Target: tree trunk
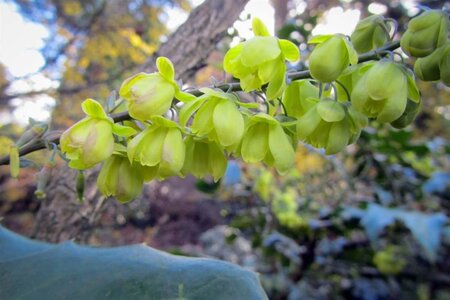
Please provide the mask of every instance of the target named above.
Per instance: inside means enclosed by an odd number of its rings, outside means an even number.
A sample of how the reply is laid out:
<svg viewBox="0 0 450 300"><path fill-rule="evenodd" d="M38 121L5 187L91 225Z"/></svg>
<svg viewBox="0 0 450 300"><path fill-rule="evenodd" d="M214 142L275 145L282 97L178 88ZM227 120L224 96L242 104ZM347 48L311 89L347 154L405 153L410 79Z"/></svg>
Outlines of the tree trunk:
<svg viewBox="0 0 450 300"><path fill-rule="evenodd" d="M124 208L113 201L106 201L96 190L96 179L98 172L98 168L85 172L86 182L85 202L80 203L77 198L75 190L75 183L76 171L70 169L65 165L54 170L48 188L47 197L43 202L38 212L33 237L43 240L57 242L75 238L78 242L85 243L98 223L99 217L105 208L116 210ZM186 22L178 28L151 58L140 68L136 72L143 71L150 72L155 69L155 61L157 56L165 56L172 60L176 70L178 79L186 80L192 77L198 69L204 66L207 58L211 52L215 49L217 44L226 34L227 29L231 27L248 1L244 0L225 1L221 0L207 0L191 12ZM177 180L175 180L174 188L176 190ZM186 193L182 194L178 197L185 197Z"/></svg>

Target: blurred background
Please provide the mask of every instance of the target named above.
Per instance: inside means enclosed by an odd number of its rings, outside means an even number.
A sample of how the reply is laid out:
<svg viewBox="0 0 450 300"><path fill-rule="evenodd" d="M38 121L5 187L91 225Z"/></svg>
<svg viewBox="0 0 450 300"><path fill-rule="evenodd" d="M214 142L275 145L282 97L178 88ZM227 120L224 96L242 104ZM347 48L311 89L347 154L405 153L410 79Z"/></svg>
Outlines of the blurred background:
<svg viewBox="0 0 450 300"><path fill-rule="evenodd" d="M320 151L302 145L298 147L296 168L282 176L263 165L249 165L230 160L226 175L218 184L205 180L171 178L165 181L148 183L138 200L123 205L102 197L94 187L98 169L87 172L84 200L79 202L76 195L76 172L67 168L61 160L53 170L44 199L35 198L36 176L49 155L45 150L28 155L18 180L10 179L8 166L0 166L0 216L2 225L23 235L52 242L74 239L83 244L110 246L144 242L153 247L181 255L214 257L236 263L260 273L263 285L270 299L450 299L450 164L449 157L450 89L440 84L419 82L424 108L413 125L401 131L372 122L364 131L359 141L338 155L326 156ZM408 20L420 12L421 7L442 8L447 1L255 0L224 1L210 0L65 0L2 0L0 4L0 156L7 155L9 145L21 135L29 124L29 118L49 123L53 131L64 130L83 116L79 104L88 97L104 103L124 79L142 70L152 72L155 55L166 55L174 61L178 77L187 86L207 86L225 81L221 61L227 49L252 35L250 18L256 16L264 20L273 33L299 45L304 63L311 49L306 43L313 35L332 33L351 34L358 20L372 14L382 14L398 21L400 33L405 31ZM217 19L219 32L200 32L199 44L188 43L196 37L183 35L193 26L203 26L206 18ZM293 67L299 70L308 66L301 63ZM177 44L181 35L184 45ZM202 40L202 35L215 37Z"/></svg>

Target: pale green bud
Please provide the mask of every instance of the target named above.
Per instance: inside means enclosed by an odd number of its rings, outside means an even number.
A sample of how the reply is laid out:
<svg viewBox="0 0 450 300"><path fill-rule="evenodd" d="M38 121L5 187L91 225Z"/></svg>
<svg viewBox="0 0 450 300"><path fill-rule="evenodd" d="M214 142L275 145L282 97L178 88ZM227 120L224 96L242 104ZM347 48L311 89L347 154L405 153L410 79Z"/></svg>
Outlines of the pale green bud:
<svg viewBox="0 0 450 300"><path fill-rule="evenodd" d="M450 87L450 43L447 43L443 52L442 55L439 65L441 81L447 86Z"/></svg>
<svg viewBox="0 0 450 300"><path fill-rule="evenodd" d="M297 81L293 81L286 89L283 95L282 101L286 110L288 115L296 118L300 117L306 113L315 103L307 99L312 97L317 98L319 95L319 91L318 87L314 86L309 80L299 80Z"/></svg>
<svg viewBox="0 0 450 300"><path fill-rule="evenodd" d="M389 33L390 27L387 23L383 16L379 15L372 15L360 21L351 35L351 41L355 49L359 53L364 53L375 49L385 44L389 39Z"/></svg>
<svg viewBox="0 0 450 300"><path fill-rule="evenodd" d="M247 92L261 89L262 86L268 83L266 93L269 100L275 99L281 95L285 87L285 77L286 71L285 60L294 61L298 60L300 55L298 48L294 44L287 40L282 40L269 36L267 28L258 18L253 19L253 30L256 36L232 48L225 54L223 66L226 72L239 79L242 89Z"/></svg>
<svg viewBox="0 0 450 300"><path fill-rule="evenodd" d="M382 60L370 66L370 69L365 72L363 76L356 84L352 92L351 98L354 108L368 117L375 118L380 122L392 122L401 116L405 110L407 102L408 92L408 80L406 72L401 65L387 60Z"/></svg>
<svg viewBox="0 0 450 300"><path fill-rule="evenodd" d="M150 74L140 73L124 81L120 89L120 96L126 100L128 104L129 115L135 119L144 121L150 119L152 116L165 114L169 109L175 94L175 89L172 83L166 80L164 77L157 73Z"/></svg>
<svg viewBox="0 0 450 300"><path fill-rule="evenodd" d="M295 152L289 137L284 131L281 125L275 118L263 113L258 114L250 117L241 145L240 153L244 161L249 163L253 163L262 161L270 166L274 166L279 172L283 173L292 168L295 162Z"/></svg>
<svg viewBox="0 0 450 300"><path fill-rule="evenodd" d="M183 175L191 174L198 178L203 178L208 175L213 176L214 181L218 181L225 173L227 165L227 159L223 149L215 142L204 139L198 139L191 136L186 137L186 157L182 171Z"/></svg>
<svg viewBox="0 0 450 300"><path fill-rule="evenodd" d="M105 161L99 174L97 181L97 185L102 194L107 197L112 196L121 203L125 203L130 201L137 197L141 193L143 184L143 177L138 167L134 167L124 155L113 154L110 158Z"/></svg>
<svg viewBox="0 0 450 300"><path fill-rule="evenodd" d="M450 49L450 41L443 46L439 48L434 51L428 56L417 59L414 65L414 72L420 80L429 81L433 81L441 79L441 74L440 65L446 51L446 49Z"/></svg>
<svg viewBox="0 0 450 300"><path fill-rule="evenodd" d="M356 52L351 44L345 36L340 34L329 36L318 36L309 41L309 43L314 43L318 44L315 49L311 53L309 60L310 72L312 77L322 82L331 82L337 79L348 66L356 64L358 61L358 57Z"/></svg>
<svg viewBox="0 0 450 300"><path fill-rule="evenodd" d="M70 160L69 165L71 168L83 170L83 169L87 169L108 158L113 153L114 141L112 133L112 124L109 120L86 117L69 128L61 135L60 142L62 152L65 153L66 157Z"/></svg>
<svg viewBox="0 0 450 300"><path fill-rule="evenodd" d="M154 167L158 169L158 176L162 178L174 175L178 175L184 163L185 155L185 146L179 126L174 122L166 119L160 116L155 116L151 119L153 124L148 127L132 139L129 143L127 153L128 157L131 162L137 161L141 165L149 167Z"/></svg>
<svg viewBox="0 0 450 300"><path fill-rule="evenodd" d="M210 140L215 141L228 149L232 150L240 143L244 130L244 118L237 106L237 98L233 94L229 94L217 89L201 88L204 95L188 103L181 109L180 116L180 121L183 126L194 112L197 111L191 127L192 132L200 136L207 136Z"/></svg>
<svg viewBox="0 0 450 300"><path fill-rule="evenodd" d="M87 169L108 158L113 153L114 145L113 133L125 137L135 134L135 130L129 127L113 123L112 119L107 116L102 107L98 102L92 99L87 99L82 104L82 109L88 115L86 117L69 128L62 134L60 140L61 150L70 161L68 167L81 170Z"/></svg>
<svg viewBox="0 0 450 300"><path fill-rule="evenodd" d="M11 145L10 148L10 163L9 161L10 167L10 173L11 177L16 178L18 177L20 169L20 160L18 148L16 145Z"/></svg>
<svg viewBox="0 0 450 300"><path fill-rule="evenodd" d="M324 148L327 155L328 154L334 154L343 150L351 141L352 134L351 129L351 124L344 105L336 101L329 99L322 99L324 100L315 99L316 105L308 111L305 115L298 119L297 124L297 134L299 139L308 143L317 148Z"/></svg>
<svg viewBox="0 0 450 300"><path fill-rule="evenodd" d="M165 114L170 108L174 98L184 102L194 100L195 96L181 91L175 81L175 71L172 63L167 57L158 57L156 63L158 72L149 74L147 73L140 73L125 80L122 85L119 92L120 96L126 100L130 116L135 119L143 121L148 120L153 116Z"/></svg>
<svg viewBox="0 0 450 300"><path fill-rule="evenodd" d="M436 49L446 43L448 39L449 21L449 17L447 13L442 10L430 10L424 12L410 21L407 30L401 39L401 46L404 52L413 57L424 57L429 55Z"/></svg>
<svg viewBox="0 0 450 300"><path fill-rule="evenodd" d="M416 102L409 99L408 99L406 108L402 115L399 118L389 124L395 128L401 129L406 127L413 123L414 120L421 110L422 106L422 101Z"/></svg>

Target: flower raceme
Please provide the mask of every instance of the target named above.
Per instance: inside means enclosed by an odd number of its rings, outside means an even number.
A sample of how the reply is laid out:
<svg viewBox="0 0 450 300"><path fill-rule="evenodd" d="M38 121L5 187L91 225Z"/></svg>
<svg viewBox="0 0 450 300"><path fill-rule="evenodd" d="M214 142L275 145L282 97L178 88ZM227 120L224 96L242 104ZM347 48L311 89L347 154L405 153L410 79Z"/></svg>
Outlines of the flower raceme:
<svg viewBox="0 0 450 300"><path fill-rule="evenodd" d="M224 58L224 68L226 72L239 79L242 89L247 92L261 89L263 85L268 84L266 94L268 100L275 99L281 95L286 85L286 69L285 60L292 61L298 60L300 56L299 51L296 45L289 41L270 36L269 32L260 19L254 18L252 24L253 30L255 37L244 42L230 49L226 54Z"/></svg>
<svg viewBox="0 0 450 300"><path fill-rule="evenodd" d="M170 109L174 97L181 101L188 101L194 99L194 96L181 91L174 79L175 73L173 65L170 60L164 57L158 57L156 64L159 72L149 74L145 73L140 73L129 78L123 82L119 92L120 96L127 101L127 105L130 116L141 121L149 120L152 116L165 114Z"/></svg>
<svg viewBox="0 0 450 300"><path fill-rule="evenodd" d="M87 169L108 158L113 153L114 143L113 133L125 137L135 134L135 129L114 123L112 119L107 116L102 107L98 102L92 99L87 99L82 104L82 110L86 113L87 117L78 122L65 131L61 136L60 141L62 151L70 161L68 165L72 168L82 170Z"/></svg>

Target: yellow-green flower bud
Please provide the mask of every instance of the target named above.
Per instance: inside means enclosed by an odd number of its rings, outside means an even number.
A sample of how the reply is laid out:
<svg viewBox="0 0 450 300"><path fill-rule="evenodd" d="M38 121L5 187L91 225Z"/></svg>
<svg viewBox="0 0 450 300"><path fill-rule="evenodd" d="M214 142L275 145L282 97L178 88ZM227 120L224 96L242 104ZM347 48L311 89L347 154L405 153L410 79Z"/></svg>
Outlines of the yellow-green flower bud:
<svg viewBox="0 0 450 300"><path fill-rule="evenodd" d="M169 109L175 94L175 89L172 83L168 81L158 73L148 74L144 73L140 73L128 79L121 85L120 94L127 102L130 116L138 120L149 120L152 116L165 114Z"/></svg>
<svg viewBox="0 0 450 300"><path fill-rule="evenodd" d="M404 52L410 56L417 57L424 57L429 55L436 49L446 43L448 39L449 21L449 17L447 13L442 10L430 10L424 12L410 21L407 30L401 39L401 46Z"/></svg>
<svg viewBox="0 0 450 300"><path fill-rule="evenodd" d="M32 127L24 132L21 136L16 143L16 144L19 148L23 146L31 141L40 137L48 130L48 124L41 122L36 122L35 120L33 124L32 122Z"/></svg>
<svg viewBox="0 0 450 300"><path fill-rule="evenodd" d="M296 81L293 81L286 89L283 95L282 101L286 110L287 115L298 118L305 114L315 103L308 100L310 97L317 98L319 95L319 91L318 87L314 86L309 80L300 80Z"/></svg>
<svg viewBox="0 0 450 300"><path fill-rule="evenodd" d="M137 197L141 192L143 184L143 178L141 172L138 167L131 165L127 157L119 154L113 154L110 158L105 161L99 174L97 181L97 185L102 194L108 197L112 196L121 203L125 203L130 201Z"/></svg>
<svg viewBox="0 0 450 300"><path fill-rule="evenodd" d="M341 151L358 137L361 129L361 125L365 124L365 118L353 110L351 115L344 104L338 102L330 99L311 99L311 101L317 102L305 115L298 119L297 124L297 134L299 139L308 143L317 148L324 148L326 154L334 154Z"/></svg>
<svg viewBox="0 0 450 300"><path fill-rule="evenodd" d="M113 152L114 141L112 133L112 124L109 120L86 117L69 128L61 136L60 141L62 151L70 161L68 165L72 168L82 170L87 169L108 158Z"/></svg>
<svg viewBox="0 0 450 300"><path fill-rule="evenodd" d="M129 127L116 124L107 116L102 107L98 102L92 99L87 99L82 104L82 109L88 115L86 117L69 128L62 134L60 140L61 150L70 161L68 167L81 170L87 169L108 158L113 153L114 143L113 133L126 137L134 134L135 130Z"/></svg>
<svg viewBox="0 0 450 300"><path fill-rule="evenodd" d="M379 15L372 15L360 21L351 35L351 41L355 49L359 53L364 53L380 47L386 43L389 39L389 33L390 27L387 23L383 16Z"/></svg>
<svg viewBox="0 0 450 300"><path fill-rule="evenodd" d="M395 128L399 128L398 129L404 128L413 123L413 122L418 114L421 110L422 106L422 101L416 102L409 99L408 99L406 108L402 115L397 119L389 124Z"/></svg>
<svg viewBox="0 0 450 300"><path fill-rule="evenodd" d="M215 142L204 139L198 139L189 135L186 139L186 157L182 171L183 175L191 174L198 178L203 178L208 175L213 176L214 181L218 181L225 173L227 166L227 159L223 149Z"/></svg>
<svg viewBox="0 0 450 300"><path fill-rule="evenodd" d="M406 109L408 93L410 85L416 87L413 81L409 82L408 76L402 66L391 61L383 60L370 66L363 76L356 84L352 92L351 98L353 106L360 112L371 118L376 118L380 122L392 122L401 116ZM418 101L418 97L412 100Z"/></svg>
<svg viewBox="0 0 450 300"><path fill-rule="evenodd" d="M20 169L20 160L18 148L16 145L11 145L10 148L10 173L11 177L16 178L18 177Z"/></svg>
<svg viewBox="0 0 450 300"><path fill-rule="evenodd" d="M281 173L285 172L292 168L295 162L295 151L290 139L283 129L279 122L274 118L264 113L260 113L249 118L249 121L241 145L240 153L244 161L249 163L253 163L262 161L270 166L274 166Z"/></svg>
<svg viewBox="0 0 450 300"><path fill-rule="evenodd" d="M447 43L443 51L441 59L439 64L440 74L441 81L447 86L450 87L450 43Z"/></svg>
<svg viewBox="0 0 450 300"><path fill-rule="evenodd" d="M46 197L46 192L45 192L47 184L50 178L52 171L52 170L55 166L55 163L51 163L49 162L45 164L44 165L37 175L37 187L34 193L36 195L37 199L42 199Z"/></svg>
<svg viewBox="0 0 450 300"><path fill-rule="evenodd" d="M334 35L318 36L309 41L310 44L318 44L315 49L311 53L309 60L310 72L312 77L322 82L331 82L337 79L348 66L356 64L358 61L358 56L352 45L344 35L340 34Z"/></svg>
<svg viewBox="0 0 450 300"><path fill-rule="evenodd" d="M193 133L199 136L207 136L210 140L215 141L221 145L230 149L234 149L240 142L244 131L244 118L237 106L237 99L235 95L227 93L217 89L202 88L203 95L195 100L188 103L183 106L180 113L180 122L184 127L188 120L193 113L197 111L191 127Z"/></svg>
<svg viewBox="0 0 450 300"><path fill-rule="evenodd" d="M170 109L173 99L176 98L182 101L188 101L194 99L194 96L181 92L174 78L175 74L174 68L170 60L164 57L159 57L156 63L159 72L149 74L147 73L140 73L125 80L122 85L119 92L120 96L127 101L128 109L130 116L141 121L149 120L152 116L165 114Z"/></svg>
<svg viewBox="0 0 450 300"><path fill-rule="evenodd" d="M247 92L261 89L262 86L268 83L266 94L269 100L275 99L281 95L285 87L285 77L286 71L285 60L294 61L298 60L300 55L297 46L289 41L270 36L266 27L259 19L255 18L252 24L255 37L244 42L230 49L226 54L223 62L225 71L230 74L239 79L242 89Z"/></svg>
<svg viewBox="0 0 450 300"><path fill-rule="evenodd" d="M424 81L433 81L441 79L440 72L440 63L446 48L450 49L450 41L447 44L437 49L427 56L426 57L418 58L414 64L414 72L417 76L419 78Z"/></svg>
<svg viewBox="0 0 450 300"><path fill-rule="evenodd" d="M154 167L158 169L158 176L162 178L174 175L178 175L184 163L185 157L185 145L183 140L181 131L178 124L172 121L166 119L160 116L155 116L150 120L154 123L136 136L129 142L127 151L128 157L131 162L137 161L141 165L149 167Z"/></svg>
<svg viewBox="0 0 450 300"><path fill-rule="evenodd" d="M85 183L85 179L84 172L81 170L77 173L76 181L75 190L76 188L77 197L79 202L83 202L84 198Z"/></svg>

